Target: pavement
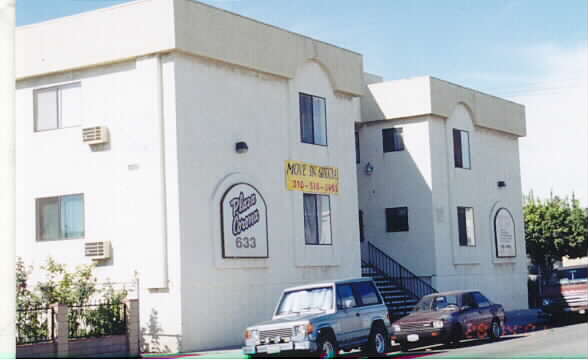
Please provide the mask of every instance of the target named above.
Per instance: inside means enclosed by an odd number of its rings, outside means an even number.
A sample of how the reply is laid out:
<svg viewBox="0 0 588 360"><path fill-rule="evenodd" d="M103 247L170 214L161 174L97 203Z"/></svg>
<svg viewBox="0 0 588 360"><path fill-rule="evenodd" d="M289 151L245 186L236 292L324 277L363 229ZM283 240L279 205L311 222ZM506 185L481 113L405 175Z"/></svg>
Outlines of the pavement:
<svg viewBox="0 0 588 360"><path fill-rule="evenodd" d="M578 334L587 334L588 327L586 322L569 326L571 330L560 328L552 328L549 316L537 309L506 311L506 321L504 331L505 336L498 341L489 343L485 340L472 340L463 342L455 349L440 345L423 351L412 351L408 353L401 353L398 347L394 346L387 357L392 358L413 358L425 356L439 357L486 358L500 357L504 358L523 357L558 357L587 358L586 342L587 336L583 335L582 350L578 349L578 344L570 345L568 341L577 339ZM227 348L207 351L173 354L142 354L142 358L155 359L174 359L191 358L214 359L246 359L241 350L241 345ZM528 343L518 343L518 347L504 346L510 340L516 340L528 337L532 333L542 334L542 336L533 336L537 341L527 341ZM342 354L341 358L354 359L363 357L361 353L355 352ZM553 341L554 333L561 337L556 345ZM546 344L550 345L546 351Z"/></svg>

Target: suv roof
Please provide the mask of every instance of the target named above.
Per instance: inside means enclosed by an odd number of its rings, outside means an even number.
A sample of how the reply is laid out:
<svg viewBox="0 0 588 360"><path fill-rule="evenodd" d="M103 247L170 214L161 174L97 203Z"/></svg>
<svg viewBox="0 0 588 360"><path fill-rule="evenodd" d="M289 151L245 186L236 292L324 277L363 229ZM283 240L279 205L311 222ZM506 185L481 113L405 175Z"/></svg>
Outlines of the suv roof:
<svg viewBox="0 0 588 360"><path fill-rule="evenodd" d="M358 278L354 278L335 280L331 280L314 283L305 284L297 286L284 289L284 291L291 291L309 288L329 286L346 283L360 282L367 281L373 281L373 279L369 277L362 277Z"/></svg>

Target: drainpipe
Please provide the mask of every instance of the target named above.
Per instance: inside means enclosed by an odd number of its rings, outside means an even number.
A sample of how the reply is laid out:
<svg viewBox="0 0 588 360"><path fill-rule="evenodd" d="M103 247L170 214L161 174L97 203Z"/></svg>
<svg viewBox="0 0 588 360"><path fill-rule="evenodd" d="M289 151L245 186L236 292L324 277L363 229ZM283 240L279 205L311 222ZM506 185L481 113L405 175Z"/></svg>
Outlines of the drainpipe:
<svg viewBox="0 0 588 360"><path fill-rule="evenodd" d="M162 61L160 53L154 56L155 64L155 76L156 106L155 111L156 111L159 140L158 145L160 177L160 184L159 194L161 214L160 217L161 221L160 232L160 247L161 251L160 255L162 261L161 276L158 280L150 284L149 288L154 289L166 289L169 287L168 280L168 264L167 229L167 203L166 180L166 166L165 155L166 151L165 144L165 122L163 104L163 98L164 94L163 87Z"/></svg>
<svg viewBox="0 0 588 360"><path fill-rule="evenodd" d="M0 357L14 358L16 354L15 333L16 299L15 288L15 228L16 224L15 209L15 194L16 190L15 175L15 62L14 55L15 33L15 0L0 0L0 129L0 190L0 273L2 277L0 284L0 303L2 307L0 314Z"/></svg>

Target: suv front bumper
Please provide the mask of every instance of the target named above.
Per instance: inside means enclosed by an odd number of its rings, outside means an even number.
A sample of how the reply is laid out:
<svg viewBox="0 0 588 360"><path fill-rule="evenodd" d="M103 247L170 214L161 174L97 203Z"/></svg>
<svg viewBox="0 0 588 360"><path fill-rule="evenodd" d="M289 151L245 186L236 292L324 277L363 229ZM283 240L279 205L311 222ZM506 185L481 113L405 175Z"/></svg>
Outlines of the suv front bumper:
<svg viewBox="0 0 588 360"><path fill-rule="evenodd" d="M245 355L266 354L271 354L283 352L298 351L316 351L316 343L312 341L301 341L297 342L293 342L273 344L263 345L246 345L241 349Z"/></svg>

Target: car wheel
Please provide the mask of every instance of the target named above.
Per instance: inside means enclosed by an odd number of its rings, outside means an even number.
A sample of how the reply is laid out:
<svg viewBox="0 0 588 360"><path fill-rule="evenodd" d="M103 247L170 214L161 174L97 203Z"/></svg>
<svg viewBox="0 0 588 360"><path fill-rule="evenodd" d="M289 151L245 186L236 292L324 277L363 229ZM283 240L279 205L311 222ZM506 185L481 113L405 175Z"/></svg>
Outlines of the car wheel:
<svg viewBox="0 0 588 360"><path fill-rule="evenodd" d="M405 341L400 341L400 348L402 352L407 352L409 351L409 347L407 342Z"/></svg>
<svg viewBox="0 0 588 360"><path fill-rule="evenodd" d="M496 319L495 318L492 322L490 330L490 335L491 339L499 339L502 334L502 328L499 321Z"/></svg>
<svg viewBox="0 0 588 360"><path fill-rule="evenodd" d="M381 326L377 325L373 327L369 337L367 349L367 353L371 355L384 355L390 351L390 339L387 330Z"/></svg>
<svg viewBox="0 0 588 360"><path fill-rule="evenodd" d="M446 345L453 345L458 344L463 337L461 326L458 324L454 324L451 329L451 331L449 337L446 342Z"/></svg>
<svg viewBox="0 0 588 360"><path fill-rule="evenodd" d="M336 357L338 351L336 342L332 336L328 335L321 335L317 342L317 346L318 358L325 359L331 359Z"/></svg>

